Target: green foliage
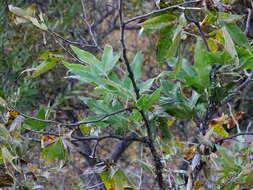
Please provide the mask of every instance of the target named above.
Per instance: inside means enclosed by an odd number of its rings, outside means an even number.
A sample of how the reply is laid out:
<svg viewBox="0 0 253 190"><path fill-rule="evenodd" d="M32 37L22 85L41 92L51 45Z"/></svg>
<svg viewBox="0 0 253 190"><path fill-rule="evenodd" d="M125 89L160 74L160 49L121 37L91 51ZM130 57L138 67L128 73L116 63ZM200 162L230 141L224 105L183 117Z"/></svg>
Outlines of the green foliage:
<svg viewBox="0 0 253 190"><path fill-rule="evenodd" d="M9 44L7 48L2 48L5 55L10 52L11 56L0 65L7 72L1 76L9 87L1 87L0 96L1 115L0 132L0 164L11 171L14 177L15 172L22 173L22 166L19 160L26 159L24 155L29 146L34 148L33 144L26 141L41 142L42 148L39 155L46 163L61 162L71 159L73 145L90 162L98 161L103 155L95 155L104 151L104 147L112 150L109 140L102 145L103 136L99 139L99 133L126 135L130 130L140 137L146 137L147 143L140 141L150 149L155 162L152 166L143 155L148 156L146 149L142 147L140 159L136 160L135 156L130 155L128 159L134 158L141 169L141 179L147 175L156 177L159 167L158 157L162 157L162 161L165 167L172 165L176 167L178 160L186 160L190 163L194 163L194 156L199 155L204 169L208 165L212 169L202 177L207 179L208 187L212 185L214 189L220 189L226 184L225 189L233 189L238 187L251 186L253 177L251 170L252 164L248 158L253 152L246 144L234 143L231 149L218 143L220 138L230 137L230 130L237 126L239 118L235 118L233 111L229 109L230 116L225 117L224 112L228 111L223 104L224 99L234 94L240 78L247 77L245 69L253 69L252 48L247 37L235 23L241 16L224 13L205 11L196 14L205 33L204 37L196 26L186 23L186 19L175 10L169 10L158 14L154 14L141 24L143 30L142 34L148 35L152 34L157 37L156 48L157 52L155 59L160 65L156 78L144 72L145 68L142 51L135 50L136 54L125 54L122 58L131 57L130 65L123 66L120 51L110 45L105 45L103 49L98 55L71 45L60 44L72 55L71 59L60 52L44 48L26 56L27 50L19 51ZM16 24L21 24L20 28L26 29L30 36L35 35L34 42L39 38L33 31L34 26L45 35L50 33L52 29L66 31L65 25L57 28L49 18L43 18L41 14L36 14L33 5L23 9L10 5L9 9ZM106 188L115 190L134 189L137 183L136 177L131 170L126 172L117 165L104 163L106 171L98 171L100 177ZM49 89L42 99L43 105L35 104L36 112L35 117L28 117L24 114L10 115L7 119L5 112L11 113L6 102L14 103L19 102L23 107L25 101L37 102L34 96L45 90L37 88L44 85L57 91L59 83L48 84L49 80L56 75L57 81L62 81L70 92L62 91L55 95L51 95ZM172 184L178 189L184 183L178 173L190 176L191 169L184 171L173 169L163 168L164 175L173 176L170 180L174 180ZM189 147L187 143L178 141L180 137L174 134L173 130L182 131L183 135L190 134L184 140L193 136L198 140L198 144ZM90 123L79 125L60 124L54 128L47 119L49 110L54 112L49 116L60 122L81 121L86 121ZM77 127L82 135L89 137L97 142L92 150L85 152L84 147L91 145L88 140L80 141L74 137ZM59 114L54 106L71 111L69 115ZM65 68L70 74L63 79L62 73ZM10 89L14 84L17 80L17 90ZM160 4L165 7L171 5L164 1ZM191 131L191 123L199 127ZM73 16L77 7L71 6ZM47 100L48 97L54 96L53 101ZM65 100L74 98L73 103ZM129 75L129 67L134 76ZM213 65L217 66L217 70L213 70ZM27 109L23 112L35 112ZM216 112L223 117L216 117ZM2 34L1 39L7 38ZM16 44L20 45L20 38ZM67 44L69 40L62 40ZM66 21L70 18L61 18ZM101 150L96 152L98 146ZM47 111L44 107L50 107ZM23 55L20 59L15 58ZM196 180L195 184L200 186Z"/></svg>
<svg viewBox="0 0 253 190"><path fill-rule="evenodd" d="M64 144L62 139L60 138L54 142L46 146L42 151L40 155L45 161L49 163L50 162L55 161L59 160L58 161L62 160L63 162L66 158L66 148Z"/></svg>
<svg viewBox="0 0 253 190"><path fill-rule="evenodd" d="M26 119L24 125L25 123L25 128L30 129L37 131L38 131L45 129L48 125L49 127L49 124L45 122L33 120L34 119ZM46 119L46 110L43 108L41 108L38 113L37 112L36 118L43 120Z"/></svg>
<svg viewBox="0 0 253 190"><path fill-rule="evenodd" d="M35 78L48 71L54 68L58 62L60 62L64 57L60 55L54 54L51 52L45 52L40 56L40 60L41 59L43 60L41 64L35 68L33 68L34 72L31 76L33 78Z"/></svg>

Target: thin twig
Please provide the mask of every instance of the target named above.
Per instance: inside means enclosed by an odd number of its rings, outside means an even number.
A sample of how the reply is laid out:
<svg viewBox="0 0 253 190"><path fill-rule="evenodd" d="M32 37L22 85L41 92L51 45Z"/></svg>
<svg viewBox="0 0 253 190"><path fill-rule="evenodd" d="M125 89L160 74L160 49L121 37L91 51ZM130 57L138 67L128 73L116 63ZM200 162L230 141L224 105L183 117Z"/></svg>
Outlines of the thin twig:
<svg viewBox="0 0 253 190"><path fill-rule="evenodd" d="M143 169L141 166L140 170L139 181L138 189L141 189L143 181L142 182L143 174ZM139 145L141 146L140 151L140 159L142 162L143 156L143 148L144 150L143 144Z"/></svg>
<svg viewBox="0 0 253 190"><path fill-rule="evenodd" d="M223 102L220 103L224 104L230 101L231 101L231 98L232 100L234 96L235 98L235 95L239 94L238 92L249 83L253 80L253 69L252 69L246 80L242 83L233 89L231 93L221 101Z"/></svg>
<svg viewBox="0 0 253 190"><path fill-rule="evenodd" d="M104 183L100 183L95 185L94 185L84 189L87 190L88 190L96 188L96 189L100 186L104 185Z"/></svg>
<svg viewBox="0 0 253 190"><path fill-rule="evenodd" d="M174 9L176 8L184 10L196 10L196 7L182 7L182 5L184 5L192 3L200 2L202 0L195 0L186 2L176 5L175 5L161 9L150 12L143 15L137 16L128 20L124 22L125 25L137 20L143 19L155 14L165 12L170 9ZM202 10L201 8L197 8L198 10Z"/></svg>
<svg viewBox="0 0 253 190"><path fill-rule="evenodd" d="M41 140L36 138L27 137L20 135L21 138L25 140L36 142L41 143Z"/></svg>
<svg viewBox="0 0 253 190"><path fill-rule="evenodd" d="M234 89L234 90L232 91L237 92L246 85L250 82L252 81L253 77L253 69L252 69L249 75L245 81Z"/></svg>
<svg viewBox="0 0 253 190"><path fill-rule="evenodd" d="M248 14L247 15L246 24L244 32L245 35L249 34L248 33L250 28L250 24L252 11L250 8L247 8Z"/></svg>
<svg viewBox="0 0 253 190"><path fill-rule="evenodd" d="M75 60L79 63L83 65L84 65L86 64L77 57L70 51L62 44L60 42L58 39L55 39L56 43L59 44L62 49L67 53Z"/></svg>
<svg viewBox="0 0 253 190"><path fill-rule="evenodd" d="M68 44L77 45L83 47L93 47L97 48L97 46L96 45L86 44L78 42L73 41L66 39L57 33L53 31L49 30L47 30L49 34L50 34L62 40Z"/></svg>
<svg viewBox="0 0 253 190"><path fill-rule="evenodd" d="M89 23L87 19L88 19L87 14L85 9L85 5L83 0L80 2L82 3L83 13L84 22L85 22L88 28L89 33L91 37L95 47L100 51L103 51L102 48L99 47L97 43L97 41L95 37L95 35L92 29L92 25Z"/></svg>
<svg viewBox="0 0 253 190"><path fill-rule="evenodd" d="M117 111L107 114L102 117L98 119L87 121L81 121L74 123L66 123L60 122L53 120L45 120L30 116L27 115L17 110L16 111L26 118L47 123L50 123L55 124L59 126L66 126L73 127L78 126L82 124L89 124L98 122L102 121L107 118L111 116L113 116L119 114L123 112L133 110L131 109L136 109L136 107L130 107L122 109L121 109Z"/></svg>
<svg viewBox="0 0 253 190"><path fill-rule="evenodd" d="M93 149L92 153L91 157L92 155L92 158L96 158L96 151L100 141L97 141Z"/></svg>
<svg viewBox="0 0 253 190"><path fill-rule="evenodd" d="M251 135L252 137L253 133L253 132L242 132L244 133L239 133L225 138L219 139L215 141L215 144L220 143L227 140L231 140L236 137L241 136Z"/></svg>
<svg viewBox="0 0 253 190"><path fill-rule="evenodd" d="M231 105L228 103L227 103L229 110L230 116L231 116L233 120L236 125L237 129L237 133L241 133L240 127L237 121L234 116L234 114L233 114Z"/></svg>

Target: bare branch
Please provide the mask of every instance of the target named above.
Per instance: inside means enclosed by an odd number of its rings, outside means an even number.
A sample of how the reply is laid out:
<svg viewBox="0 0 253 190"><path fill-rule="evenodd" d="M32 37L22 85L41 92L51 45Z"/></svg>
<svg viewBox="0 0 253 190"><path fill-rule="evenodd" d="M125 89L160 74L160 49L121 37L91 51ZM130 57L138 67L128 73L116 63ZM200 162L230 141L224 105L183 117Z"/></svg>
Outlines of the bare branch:
<svg viewBox="0 0 253 190"><path fill-rule="evenodd" d="M124 22L125 25L137 20L143 19L155 14L165 12L170 9L174 9L176 8L184 10L203 10L202 8L190 7L182 7L182 5L184 5L192 3L200 2L202 0L195 0L186 2L176 5L175 5L161 9L153 11L149 13L147 13L143 15L137 16L128 20Z"/></svg>
<svg viewBox="0 0 253 190"><path fill-rule="evenodd" d="M82 3L83 13L84 22L85 22L88 28L89 33L91 37L95 47L100 51L103 51L102 48L99 47L97 43L97 41L95 37L94 33L92 29L92 24L89 23L87 19L87 14L85 8L84 0L82 0L81 3Z"/></svg>

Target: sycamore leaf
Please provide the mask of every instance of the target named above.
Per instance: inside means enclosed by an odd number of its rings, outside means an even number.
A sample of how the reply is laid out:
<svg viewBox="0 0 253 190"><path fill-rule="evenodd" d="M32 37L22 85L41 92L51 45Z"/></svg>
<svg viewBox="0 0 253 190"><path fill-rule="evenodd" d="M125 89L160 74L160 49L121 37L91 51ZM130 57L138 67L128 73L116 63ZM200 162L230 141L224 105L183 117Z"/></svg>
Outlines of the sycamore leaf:
<svg viewBox="0 0 253 190"><path fill-rule="evenodd" d="M40 155L44 160L48 163L58 160L65 160L66 158L66 149L64 144L61 138L60 138L55 142L50 144L43 149Z"/></svg>
<svg viewBox="0 0 253 190"><path fill-rule="evenodd" d="M108 73L113 69L115 65L118 61L120 57L120 55L118 54L114 56L113 55L113 49L110 45L106 45L104 49L104 51L102 57L101 63L103 66L104 72Z"/></svg>
<svg viewBox="0 0 253 190"><path fill-rule="evenodd" d="M138 85L138 86L140 90L140 94L149 90L151 87L154 81L154 78L150 78L152 79L149 79L145 81Z"/></svg>

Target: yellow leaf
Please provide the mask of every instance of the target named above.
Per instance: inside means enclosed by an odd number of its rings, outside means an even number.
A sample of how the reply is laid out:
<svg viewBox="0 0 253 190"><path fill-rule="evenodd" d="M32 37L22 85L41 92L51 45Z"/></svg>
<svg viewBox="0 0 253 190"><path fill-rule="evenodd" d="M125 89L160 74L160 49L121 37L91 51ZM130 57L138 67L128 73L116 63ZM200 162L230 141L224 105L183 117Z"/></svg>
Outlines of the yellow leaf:
<svg viewBox="0 0 253 190"><path fill-rule="evenodd" d="M208 45L210 48L210 49L212 52L216 52L218 50L218 46L216 42L214 42L216 41L211 38L210 37L207 41Z"/></svg>
<svg viewBox="0 0 253 190"><path fill-rule="evenodd" d="M214 132L220 137L225 138L229 136L229 135L225 129L224 129L223 125L228 123L229 119L229 117L228 116L223 114L222 116L214 119L209 122L208 126L212 128L213 128L213 132Z"/></svg>
<svg viewBox="0 0 253 190"><path fill-rule="evenodd" d="M170 127L172 126L175 121L176 120L172 119L167 121L167 126Z"/></svg>

